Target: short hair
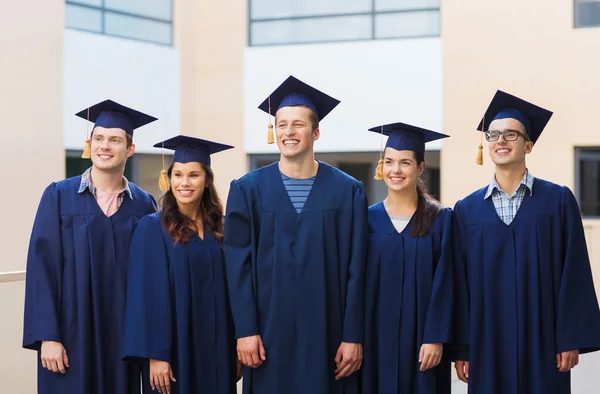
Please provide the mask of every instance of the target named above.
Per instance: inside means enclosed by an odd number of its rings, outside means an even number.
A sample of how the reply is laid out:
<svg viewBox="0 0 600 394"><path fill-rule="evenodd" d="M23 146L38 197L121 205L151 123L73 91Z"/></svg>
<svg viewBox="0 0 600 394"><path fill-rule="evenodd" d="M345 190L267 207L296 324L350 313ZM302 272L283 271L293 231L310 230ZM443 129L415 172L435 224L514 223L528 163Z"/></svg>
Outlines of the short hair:
<svg viewBox="0 0 600 394"><path fill-rule="evenodd" d="M133 140L132 135L126 132L125 132L127 147L128 148L132 146L133 142ZM91 133L90 138L91 139L93 138L94 130L94 128Z"/></svg>

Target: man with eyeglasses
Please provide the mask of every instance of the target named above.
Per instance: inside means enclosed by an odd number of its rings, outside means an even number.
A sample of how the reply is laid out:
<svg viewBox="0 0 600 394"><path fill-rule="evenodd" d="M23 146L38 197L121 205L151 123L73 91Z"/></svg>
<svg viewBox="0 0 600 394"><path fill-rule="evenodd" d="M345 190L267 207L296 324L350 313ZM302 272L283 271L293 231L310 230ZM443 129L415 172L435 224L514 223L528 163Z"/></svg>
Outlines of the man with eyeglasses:
<svg viewBox="0 0 600 394"><path fill-rule="evenodd" d="M600 313L594 287L581 217L575 197L569 188L534 177L526 167L526 158L551 117L552 112L498 90L478 127L485 135L495 170L491 184L458 201L455 207L454 223L456 282L467 287L466 296L456 307L457 327L469 327L456 335L469 345L461 351L455 364L459 379L469 384L469 394L570 394L570 370L579 363L579 354L600 350Z"/></svg>

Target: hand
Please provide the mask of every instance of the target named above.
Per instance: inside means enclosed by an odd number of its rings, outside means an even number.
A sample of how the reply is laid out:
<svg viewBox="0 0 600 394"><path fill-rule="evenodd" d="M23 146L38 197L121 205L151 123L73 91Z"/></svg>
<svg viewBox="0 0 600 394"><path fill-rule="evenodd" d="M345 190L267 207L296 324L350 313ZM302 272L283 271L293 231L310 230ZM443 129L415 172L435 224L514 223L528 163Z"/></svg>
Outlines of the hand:
<svg viewBox="0 0 600 394"><path fill-rule="evenodd" d="M563 352L556 355L557 363L557 369L561 372L566 372L578 365L579 359L579 350L572 350L574 351Z"/></svg>
<svg viewBox="0 0 600 394"><path fill-rule="evenodd" d="M253 368L259 367L266 359L266 353L260 335L256 335L252 336L237 339L237 348L238 360L242 362L246 366Z"/></svg>
<svg viewBox="0 0 600 394"><path fill-rule="evenodd" d="M349 343L342 342L336 354L335 361L337 368L334 372L336 375L335 379L340 380L341 378L349 376L361 368L363 357L363 344Z"/></svg>
<svg viewBox="0 0 600 394"><path fill-rule="evenodd" d="M50 341L42 341L41 352L41 358L42 366L47 369L53 372L65 374L68 367L69 369L69 362L66 351L63 346L60 342Z"/></svg>
<svg viewBox="0 0 600 394"><path fill-rule="evenodd" d="M157 391L163 394L170 394L171 390L170 383L171 381L176 382L170 364L166 362L158 360L151 359L149 364L150 374L150 382L152 389Z"/></svg>
<svg viewBox="0 0 600 394"><path fill-rule="evenodd" d="M441 361L442 356L443 352L443 345L440 343L436 343L434 344L424 344L421 346L419 358L419 364L421 362L420 371L425 371L429 369L437 366Z"/></svg>
<svg viewBox="0 0 600 394"><path fill-rule="evenodd" d="M468 383L469 367L469 362L467 361L456 361L455 364L455 368L459 379L465 383Z"/></svg>
<svg viewBox="0 0 600 394"><path fill-rule="evenodd" d="M242 377L243 369L243 365L241 361L237 360L236 361L236 383L239 382Z"/></svg>

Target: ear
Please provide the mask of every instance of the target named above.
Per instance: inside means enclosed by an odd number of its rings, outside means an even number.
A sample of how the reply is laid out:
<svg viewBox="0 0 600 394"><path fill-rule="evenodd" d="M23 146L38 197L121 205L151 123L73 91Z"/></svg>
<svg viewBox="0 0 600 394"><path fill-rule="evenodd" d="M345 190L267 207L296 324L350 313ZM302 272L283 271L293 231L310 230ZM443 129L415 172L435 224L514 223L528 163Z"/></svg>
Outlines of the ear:
<svg viewBox="0 0 600 394"><path fill-rule="evenodd" d="M128 148L127 157L128 158L130 158L135 152L135 144L132 143L130 147Z"/></svg>
<svg viewBox="0 0 600 394"><path fill-rule="evenodd" d="M418 175L419 177L422 176L423 173L425 168L425 164L423 161L420 165L419 163L418 170Z"/></svg>
<svg viewBox="0 0 600 394"><path fill-rule="evenodd" d="M320 135L320 129L318 128L313 131L313 141L317 141L319 139Z"/></svg>
<svg viewBox="0 0 600 394"><path fill-rule="evenodd" d="M525 144L525 154L528 154L532 152L533 148L534 145L532 141L526 141Z"/></svg>

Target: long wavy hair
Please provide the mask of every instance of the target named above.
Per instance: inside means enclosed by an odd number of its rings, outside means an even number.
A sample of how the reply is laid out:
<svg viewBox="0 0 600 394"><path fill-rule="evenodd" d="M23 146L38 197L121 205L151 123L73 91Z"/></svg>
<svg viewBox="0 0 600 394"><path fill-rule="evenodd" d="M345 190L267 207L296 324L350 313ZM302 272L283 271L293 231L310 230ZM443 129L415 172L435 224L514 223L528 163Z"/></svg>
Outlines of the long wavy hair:
<svg viewBox="0 0 600 394"><path fill-rule="evenodd" d="M427 192L426 186L420 176L417 180L416 190L417 188L418 202L417 209L415 212L411 232L413 237L421 237L426 235L435 218L443 209L442 205ZM424 157L415 152L415 157L417 162L417 166L424 162Z"/></svg>
<svg viewBox="0 0 600 394"><path fill-rule="evenodd" d="M201 165L205 173L205 188L201 198L201 203L198 209L204 225L218 241L222 241L223 237L223 206L214 185L214 175L210 167L203 164ZM189 242L195 233L196 225L192 219L182 214L178 208L177 201L170 187L162 197L161 223L173 239L175 244ZM171 179L173 165L172 163L167 172L169 180Z"/></svg>

